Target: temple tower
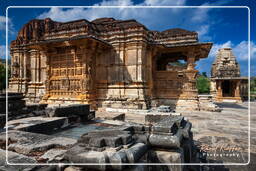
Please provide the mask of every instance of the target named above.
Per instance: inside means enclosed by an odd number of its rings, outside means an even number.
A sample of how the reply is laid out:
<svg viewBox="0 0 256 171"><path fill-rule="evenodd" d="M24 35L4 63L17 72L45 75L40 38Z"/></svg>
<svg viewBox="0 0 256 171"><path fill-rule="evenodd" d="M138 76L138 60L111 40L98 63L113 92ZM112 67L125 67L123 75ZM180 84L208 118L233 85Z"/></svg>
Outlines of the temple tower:
<svg viewBox="0 0 256 171"><path fill-rule="evenodd" d="M245 89L241 92L242 87L246 86L247 82L247 78L243 77L240 76L240 67L233 53L231 48L222 48L218 50L215 61L212 65L211 74L211 93L214 97L217 102L241 102L243 96L247 94L245 93L247 88Z"/></svg>

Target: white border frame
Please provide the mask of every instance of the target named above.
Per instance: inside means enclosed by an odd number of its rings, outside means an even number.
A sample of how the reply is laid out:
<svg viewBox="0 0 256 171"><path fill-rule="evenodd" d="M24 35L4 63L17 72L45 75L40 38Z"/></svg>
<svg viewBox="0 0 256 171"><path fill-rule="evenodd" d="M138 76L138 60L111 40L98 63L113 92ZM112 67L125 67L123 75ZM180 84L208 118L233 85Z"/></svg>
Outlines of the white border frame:
<svg viewBox="0 0 256 171"><path fill-rule="evenodd" d="M250 145L251 147L250 140L250 114L251 116L250 107L250 28L250 8L247 6L8 6L6 9L6 77L6 131L6 163L9 165L20 165L41 166L48 166L57 165L61 166L68 165L76 166L97 165L183 165L181 166L188 165L228 165L232 165L245 166L249 164L250 162ZM247 8L248 10L248 162L246 163L123 163L125 164L105 163L100 164L94 163L9 163L8 160L8 149L7 151L8 143L8 89L8 9L13 8L53 8L51 7L64 8L121 8L119 7L126 8L180 8L232 8L230 9L235 8L233 9L240 8Z"/></svg>

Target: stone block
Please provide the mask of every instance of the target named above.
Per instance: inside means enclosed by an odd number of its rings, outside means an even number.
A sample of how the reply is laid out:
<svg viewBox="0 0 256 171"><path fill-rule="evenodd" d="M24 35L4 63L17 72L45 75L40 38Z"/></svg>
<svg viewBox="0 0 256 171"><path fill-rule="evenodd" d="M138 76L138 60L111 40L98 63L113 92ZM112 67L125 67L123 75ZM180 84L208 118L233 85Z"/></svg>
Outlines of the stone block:
<svg viewBox="0 0 256 171"><path fill-rule="evenodd" d="M149 150L148 155L148 159L153 163L164 163L168 164L179 163L177 164L182 163L184 162L184 158L183 151L181 149L165 151L156 150L152 149L153 150ZM164 167L167 167L169 171L183 171L183 167L185 166L179 165L167 165Z"/></svg>
<svg viewBox="0 0 256 171"><path fill-rule="evenodd" d="M101 137L97 137L95 138L90 138L89 141L89 145L92 147L102 147L106 146L105 139Z"/></svg>
<svg viewBox="0 0 256 171"><path fill-rule="evenodd" d="M163 112L167 113L172 112L172 110L170 106L166 106L162 105L158 107L157 110L159 112Z"/></svg>
<svg viewBox="0 0 256 171"><path fill-rule="evenodd" d="M0 170L3 171L13 171L22 170L31 171L35 169L36 167L37 166L23 165L7 165L6 160L6 151L1 149L0 150ZM36 160L31 157L27 157L27 156L10 151L8 151L8 163L15 164L17 164L22 163L20 164L26 163L30 164L31 163L36 163Z"/></svg>
<svg viewBox="0 0 256 171"><path fill-rule="evenodd" d="M180 147L181 135L168 135L151 134L148 139L149 143L152 147L171 148L178 148Z"/></svg>
<svg viewBox="0 0 256 171"><path fill-rule="evenodd" d="M122 142L123 146L124 145L131 143L133 140L132 135L130 134L124 133L126 134L120 135L118 136L121 138Z"/></svg>
<svg viewBox="0 0 256 171"><path fill-rule="evenodd" d="M104 153L95 151L78 151L74 152L68 151L67 152L65 155L65 160L66 158L69 162L76 163L91 163L100 164L98 165L90 165L86 166L87 168L101 170L106 170L106 165L103 164L108 163L107 158L107 157ZM103 165L100 165L101 164Z"/></svg>
<svg viewBox="0 0 256 171"><path fill-rule="evenodd" d="M136 143L136 144L129 148L125 150L125 152L127 156L129 163L135 163L139 161L146 153L148 149L148 146L146 144L142 143Z"/></svg>
<svg viewBox="0 0 256 171"><path fill-rule="evenodd" d="M166 117L152 126L152 132L155 133L153 132L170 133L175 134L179 128L182 128L186 122L187 121L185 121L183 116L168 116L170 117Z"/></svg>
<svg viewBox="0 0 256 171"><path fill-rule="evenodd" d="M50 162L56 163L61 162L59 161L63 160L64 156L64 153L68 150L56 149L52 149L50 150L49 150L40 157L39 160L46 160L47 162L48 163L52 163Z"/></svg>
<svg viewBox="0 0 256 171"><path fill-rule="evenodd" d="M106 130L103 130L90 132L83 135L82 135L78 141L79 143L83 143L88 144L93 147L105 147L103 146L112 147L117 147L124 144L124 145L129 143L132 141L132 137L128 131L124 131L116 129L110 129Z"/></svg>
<svg viewBox="0 0 256 171"><path fill-rule="evenodd" d="M90 112L90 105L86 104L75 104L73 105L64 106L54 107L48 107L46 110L46 112L47 116L52 117L67 117L75 115L81 117L81 120L86 121L91 119L95 117L95 113L93 112L94 111Z"/></svg>
<svg viewBox="0 0 256 171"><path fill-rule="evenodd" d="M69 166L65 168L64 171L83 171L84 170L83 167L73 166Z"/></svg>
<svg viewBox="0 0 256 171"><path fill-rule="evenodd" d="M164 114L160 113L162 114L146 114L145 119L145 123L148 124L152 124L156 123L169 116L171 115L169 114Z"/></svg>
<svg viewBox="0 0 256 171"><path fill-rule="evenodd" d="M121 137L117 137L113 136L114 137L104 137L105 142L106 146L111 147L117 147L122 145L122 141Z"/></svg>
<svg viewBox="0 0 256 171"><path fill-rule="evenodd" d="M126 166L121 164L128 163L127 155L126 154L124 150L123 149L117 152L108 152L106 153L108 157L109 161L109 163L114 164L112 165L111 166L112 170L123 170L125 167Z"/></svg>
<svg viewBox="0 0 256 171"><path fill-rule="evenodd" d="M0 129L4 128L4 127L6 123L6 114L0 114Z"/></svg>
<svg viewBox="0 0 256 171"><path fill-rule="evenodd" d="M69 148L77 142L75 139L68 138L64 137L57 137L48 135L32 133L30 132L17 131L11 130L12 131L8 131L8 138L9 138L8 142L11 142L8 147L9 150L22 154L27 155L29 155L35 152L44 152L50 149L57 148ZM5 132L1 133L0 134L0 141L6 142L5 141Z"/></svg>
<svg viewBox="0 0 256 171"><path fill-rule="evenodd" d="M65 117L53 117L49 118L43 117L27 117L29 118L25 118L8 121L8 126L12 128L9 129L21 130L22 131L37 133L48 134L52 133L52 132L65 127L68 126L68 119Z"/></svg>

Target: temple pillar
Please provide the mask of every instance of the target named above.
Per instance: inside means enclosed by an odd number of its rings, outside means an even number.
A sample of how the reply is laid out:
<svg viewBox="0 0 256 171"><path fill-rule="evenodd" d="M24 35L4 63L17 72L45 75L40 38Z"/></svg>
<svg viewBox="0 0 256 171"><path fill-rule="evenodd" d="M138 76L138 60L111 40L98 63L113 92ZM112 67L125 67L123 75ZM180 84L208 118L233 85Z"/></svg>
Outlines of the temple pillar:
<svg viewBox="0 0 256 171"><path fill-rule="evenodd" d="M216 100L217 101L222 101L223 94L222 87L222 81L218 80L216 85L217 87Z"/></svg>
<svg viewBox="0 0 256 171"><path fill-rule="evenodd" d="M37 77L36 79L37 75L36 70L37 64L36 66L37 62L37 56L36 58L37 53L37 50L30 50L29 53L30 53L31 63L31 68L30 66L31 70L31 83L35 83L37 81Z"/></svg>
<svg viewBox="0 0 256 171"><path fill-rule="evenodd" d="M27 93L28 83L29 78L28 77L27 73L28 69L28 65L29 61L28 62L29 58L29 54L27 50L24 50L23 55L23 92L26 93Z"/></svg>
<svg viewBox="0 0 256 171"><path fill-rule="evenodd" d="M45 64L44 69L44 77L43 75L44 80L43 80L45 88L44 87L45 91L44 94L42 98L42 101L41 102L43 103L47 101L47 100L50 96L50 61L49 56L46 50L41 50L40 52L42 56L42 57L44 60L44 66Z"/></svg>
<svg viewBox="0 0 256 171"><path fill-rule="evenodd" d="M199 110L198 93L196 86L196 76L198 72L195 68L196 64L195 63L195 54L193 49L191 49L187 54L187 68L183 72L185 76L185 81L182 87L182 92L177 103L176 111L177 110Z"/></svg>
<svg viewBox="0 0 256 171"><path fill-rule="evenodd" d="M235 90L235 97L240 97L240 80L235 82L237 83L234 85L236 85Z"/></svg>
<svg viewBox="0 0 256 171"><path fill-rule="evenodd" d="M22 51L19 55L19 62L18 63L20 64L19 71L19 76L21 80L22 83L22 79L24 75L23 74L24 60L24 54ZM21 88L22 90L22 87Z"/></svg>
<svg viewBox="0 0 256 171"><path fill-rule="evenodd" d="M234 94L237 101L238 102L242 102L241 93L240 89L241 81L242 80L237 80L235 86L236 84L235 90L235 94Z"/></svg>
<svg viewBox="0 0 256 171"><path fill-rule="evenodd" d="M23 67L24 79L27 79L27 62L28 58L28 54L25 50L24 55L23 61L24 59L23 65L24 63Z"/></svg>
<svg viewBox="0 0 256 171"><path fill-rule="evenodd" d="M183 92L181 96L185 96L183 97L187 98L189 97L193 99L197 98L198 94L196 86L196 76L198 71L194 68L195 66L195 58L194 54L190 52L187 60L187 68L184 72L184 73L186 77L186 81L185 81L183 86L182 91Z"/></svg>
<svg viewBox="0 0 256 171"><path fill-rule="evenodd" d="M85 46L80 47L83 55L82 57L83 69L82 89L82 93L81 97L80 97L83 103L88 103L92 105L92 108L95 108L96 104L95 103L95 94L96 92L94 90L94 79L93 74L94 76L94 70L95 66L93 66L93 59L91 58L94 58L95 46L93 43L92 46L89 48L83 47Z"/></svg>
<svg viewBox="0 0 256 171"><path fill-rule="evenodd" d="M28 91L27 98L28 98L30 102L37 103L40 101L44 93L44 87L42 82L41 81L41 74L40 76L41 70L41 63L40 54L39 50L38 50L33 49L29 51L30 55L30 60L31 75L31 79L28 85Z"/></svg>

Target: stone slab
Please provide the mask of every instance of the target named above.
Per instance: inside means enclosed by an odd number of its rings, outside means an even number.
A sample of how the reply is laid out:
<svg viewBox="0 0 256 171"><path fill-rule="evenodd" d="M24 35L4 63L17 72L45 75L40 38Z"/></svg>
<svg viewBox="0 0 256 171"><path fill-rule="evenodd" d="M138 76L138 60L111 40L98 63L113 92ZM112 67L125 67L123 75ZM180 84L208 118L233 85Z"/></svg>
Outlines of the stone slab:
<svg viewBox="0 0 256 171"><path fill-rule="evenodd" d="M166 163L170 164L177 163L182 163L184 162L184 158L183 151L181 150L177 150L163 151L157 150L151 149L153 150L149 150L148 154L148 158L151 162L156 163ZM165 170L174 171L183 171L183 167L185 166L179 165L168 165L164 166L155 166L154 170L155 169L158 169L163 170L165 168L169 168Z"/></svg>
<svg viewBox="0 0 256 171"><path fill-rule="evenodd" d="M146 114L145 117L145 122L146 124L150 124L158 122L163 119L171 115L169 114Z"/></svg>
<svg viewBox="0 0 256 171"><path fill-rule="evenodd" d="M35 167L36 166L22 165L14 165L16 166L7 165L6 160L6 151L1 149L0 150L0 170L3 171L11 171L24 170L29 171L34 169ZM8 153L8 163L18 164L19 163L36 163L36 160L30 157L10 151Z"/></svg>
<svg viewBox="0 0 256 171"><path fill-rule="evenodd" d="M117 112L96 112L96 117L97 117L108 120L116 120L125 121L125 113Z"/></svg>
<svg viewBox="0 0 256 171"><path fill-rule="evenodd" d="M70 147L76 143L77 141L74 139L63 137L58 137L47 135L35 133L21 131L11 130L12 131L8 131L8 137L9 141L8 149L12 151L16 152L20 154L29 155L33 154L35 152L45 152L51 149L57 148L61 148L65 149ZM6 138L5 132L1 133L0 134L0 141L5 142L5 138Z"/></svg>
<svg viewBox="0 0 256 171"><path fill-rule="evenodd" d="M50 117L52 118L47 117L43 117L39 116L40 117L32 117L19 119L8 121L8 124L9 130L18 130L30 132L39 133L48 134L59 129L67 127L69 125L68 123L68 119L65 117Z"/></svg>
<svg viewBox="0 0 256 171"><path fill-rule="evenodd" d="M49 150L40 157L39 160L45 160L49 163L53 162L56 163L60 162L64 157L64 152L65 154L67 150L57 149L51 149Z"/></svg>
<svg viewBox="0 0 256 171"><path fill-rule="evenodd" d="M4 128L4 127L6 123L6 114L0 114L0 129Z"/></svg>
<svg viewBox="0 0 256 171"><path fill-rule="evenodd" d="M76 115L82 117L84 121L85 120L89 120L88 116L90 115L90 105L88 104L73 104L71 105L63 106L59 106L47 107L46 111L47 115L47 116L52 117L68 117L72 115Z"/></svg>

